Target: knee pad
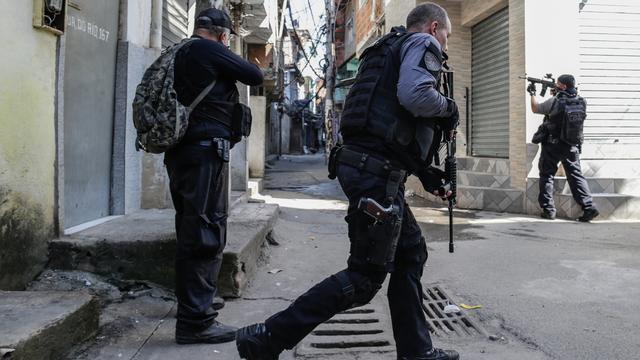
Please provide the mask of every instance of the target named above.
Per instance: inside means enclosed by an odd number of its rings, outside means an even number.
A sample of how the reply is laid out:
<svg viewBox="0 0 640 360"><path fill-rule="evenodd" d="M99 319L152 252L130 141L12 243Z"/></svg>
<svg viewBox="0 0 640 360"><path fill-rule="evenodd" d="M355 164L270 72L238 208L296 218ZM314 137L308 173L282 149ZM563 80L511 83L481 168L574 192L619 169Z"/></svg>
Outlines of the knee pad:
<svg viewBox="0 0 640 360"><path fill-rule="evenodd" d="M348 270L344 270L332 276L339 282L343 294L342 311L352 308L364 305L370 302L381 288L386 276L386 272L378 273L363 274L358 272Z"/></svg>

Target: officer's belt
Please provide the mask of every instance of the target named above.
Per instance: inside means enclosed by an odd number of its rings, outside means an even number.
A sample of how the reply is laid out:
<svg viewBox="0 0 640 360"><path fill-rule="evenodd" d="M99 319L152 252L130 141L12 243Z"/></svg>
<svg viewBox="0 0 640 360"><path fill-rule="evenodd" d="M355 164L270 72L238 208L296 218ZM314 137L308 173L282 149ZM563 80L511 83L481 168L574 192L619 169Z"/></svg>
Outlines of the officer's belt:
<svg viewBox="0 0 640 360"><path fill-rule="evenodd" d="M218 141L226 141L228 142L229 140L222 138L211 138L213 139L201 140L187 143L197 145L208 147L216 147L218 143Z"/></svg>
<svg viewBox="0 0 640 360"><path fill-rule="evenodd" d="M405 172L404 170L390 161L379 159L369 154L358 151L351 150L344 145L337 157L338 162L354 167L380 177L387 178L392 171Z"/></svg>
<svg viewBox="0 0 640 360"><path fill-rule="evenodd" d="M337 161L344 164L351 166L380 177L387 179L385 194L385 199L387 206L393 204L396 195L401 184L405 181L407 173L403 168L394 165L391 161L379 159L363 152L350 150L347 146L343 146L337 156Z"/></svg>

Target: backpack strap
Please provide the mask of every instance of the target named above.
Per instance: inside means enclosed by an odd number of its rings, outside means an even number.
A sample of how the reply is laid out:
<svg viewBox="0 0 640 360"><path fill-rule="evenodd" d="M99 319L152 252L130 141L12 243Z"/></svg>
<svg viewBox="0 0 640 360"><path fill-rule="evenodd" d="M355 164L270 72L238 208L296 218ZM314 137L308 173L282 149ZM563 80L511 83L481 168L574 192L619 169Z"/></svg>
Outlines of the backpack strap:
<svg viewBox="0 0 640 360"><path fill-rule="evenodd" d="M217 82L217 78L213 78L215 79L204 89L201 92L196 98L190 105L188 108L189 112L192 112L197 106L204 98L213 89Z"/></svg>

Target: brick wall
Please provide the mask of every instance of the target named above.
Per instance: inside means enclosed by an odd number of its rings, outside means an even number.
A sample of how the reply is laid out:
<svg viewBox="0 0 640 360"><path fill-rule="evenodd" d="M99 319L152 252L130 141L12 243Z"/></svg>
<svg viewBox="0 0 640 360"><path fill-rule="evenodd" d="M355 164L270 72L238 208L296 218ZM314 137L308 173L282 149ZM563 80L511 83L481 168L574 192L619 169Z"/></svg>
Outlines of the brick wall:
<svg viewBox="0 0 640 360"><path fill-rule="evenodd" d="M432 2L436 3L446 9L450 18L452 25L452 33L449 39L448 45L449 65L454 71L454 95L458 104L460 113L460 121L457 144L458 148L458 153L462 155L466 153L466 115L467 109L465 95L465 89L471 87L471 33L470 28L462 26L462 4L457 1L437 0ZM419 5L428 1L418 1ZM413 7L406 9L407 14Z"/></svg>
<svg viewBox="0 0 640 360"><path fill-rule="evenodd" d="M356 53L359 55L364 49L369 44L378 37L377 28L383 24L379 24L379 20L381 21L385 11L384 0L353 0L354 4L356 7ZM381 33L386 30L381 29Z"/></svg>

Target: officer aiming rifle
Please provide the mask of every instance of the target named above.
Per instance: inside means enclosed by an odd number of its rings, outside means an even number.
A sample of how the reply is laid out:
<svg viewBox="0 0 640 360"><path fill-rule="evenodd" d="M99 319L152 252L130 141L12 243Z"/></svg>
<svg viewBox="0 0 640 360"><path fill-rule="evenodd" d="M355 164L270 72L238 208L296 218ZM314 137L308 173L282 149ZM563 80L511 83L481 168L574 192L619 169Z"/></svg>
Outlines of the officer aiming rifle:
<svg viewBox="0 0 640 360"><path fill-rule="evenodd" d="M526 90L533 96L536 92L536 84L541 84L542 88L540 92L540 96L544 97L546 93L547 89L551 89L551 95L555 96L557 89L556 81L551 73L547 73L543 79L534 78L532 77L522 76L518 77L521 79L525 79L529 81L529 85Z"/></svg>

